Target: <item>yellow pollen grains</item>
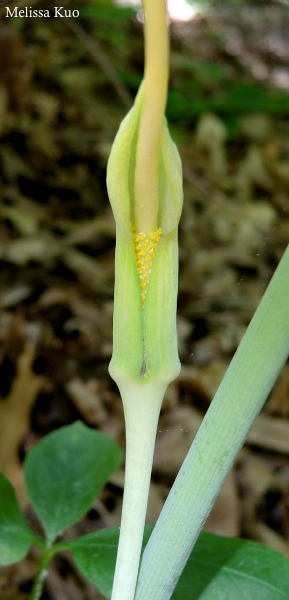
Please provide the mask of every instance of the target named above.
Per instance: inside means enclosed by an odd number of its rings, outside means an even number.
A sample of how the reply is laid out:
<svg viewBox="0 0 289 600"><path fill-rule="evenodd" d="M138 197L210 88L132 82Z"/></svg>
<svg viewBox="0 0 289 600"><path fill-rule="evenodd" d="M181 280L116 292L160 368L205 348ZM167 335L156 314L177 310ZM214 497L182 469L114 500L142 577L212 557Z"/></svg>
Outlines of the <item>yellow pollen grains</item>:
<svg viewBox="0 0 289 600"><path fill-rule="evenodd" d="M147 235L144 232L136 233L134 226L133 228L135 252L137 265L137 270L139 277L141 291L142 305L143 309L151 273L152 263L157 244L162 234L162 229L159 228L158 230Z"/></svg>

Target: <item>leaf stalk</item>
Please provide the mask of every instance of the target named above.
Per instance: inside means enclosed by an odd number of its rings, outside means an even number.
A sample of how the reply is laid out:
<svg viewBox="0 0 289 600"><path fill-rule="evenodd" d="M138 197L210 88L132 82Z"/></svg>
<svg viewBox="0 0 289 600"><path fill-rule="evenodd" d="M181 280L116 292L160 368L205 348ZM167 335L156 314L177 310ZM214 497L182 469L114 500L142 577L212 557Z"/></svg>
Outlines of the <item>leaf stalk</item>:
<svg viewBox="0 0 289 600"><path fill-rule="evenodd" d="M225 376L208 410L196 437L175 481L143 555L135 600L169 600L193 547L217 497L224 481L240 449L255 418L261 409L289 353L289 245L232 360Z"/></svg>
<svg viewBox="0 0 289 600"><path fill-rule="evenodd" d="M48 573L48 566L51 559L54 553L55 553L52 548L46 548L43 552L36 577L34 581L29 600L39 600L41 597L43 589Z"/></svg>

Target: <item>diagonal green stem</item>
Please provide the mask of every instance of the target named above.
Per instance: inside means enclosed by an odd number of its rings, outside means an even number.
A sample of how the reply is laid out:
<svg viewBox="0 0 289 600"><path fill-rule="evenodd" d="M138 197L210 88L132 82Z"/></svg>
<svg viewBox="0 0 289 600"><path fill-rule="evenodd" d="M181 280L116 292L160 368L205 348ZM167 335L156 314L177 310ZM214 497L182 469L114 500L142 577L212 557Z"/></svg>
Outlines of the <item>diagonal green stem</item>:
<svg viewBox="0 0 289 600"><path fill-rule="evenodd" d="M51 559L54 553L52 549L47 549L47 548L43 550L42 557L39 566L38 570L32 589L29 600L39 600L41 597L43 589L48 573L48 566Z"/></svg>
<svg viewBox="0 0 289 600"><path fill-rule="evenodd" d="M186 562L225 479L238 453L255 418L262 407L289 353L289 247L288 247L248 328L204 419L190 450L183 464L143 555L135 600L169 600Z"/></svg>

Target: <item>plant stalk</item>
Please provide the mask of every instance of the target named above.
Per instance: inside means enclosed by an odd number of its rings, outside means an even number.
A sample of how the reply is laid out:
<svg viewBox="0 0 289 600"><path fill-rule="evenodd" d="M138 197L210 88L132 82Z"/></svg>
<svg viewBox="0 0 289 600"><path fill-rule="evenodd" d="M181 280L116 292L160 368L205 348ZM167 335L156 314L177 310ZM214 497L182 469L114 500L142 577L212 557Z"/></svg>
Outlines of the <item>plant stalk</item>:
<svg viewBox="0 0 289 600"><path fill-rule="evenodd" d="M233 358L225 376L208 410L196 437L177 477L145 550L141 566L135 600L169 600L193 547L217 497L224 481L242 445L253 422L263 405L289 353L289 245Z"/></svg>
<svg viewBox="0 0 289 600"><path fill-rule="evenodd" d="M159 161L160 143L167 97L168 79L168 65L169 49L166 8L166 0L142 0L144 15L145 57L144 82L144 98L138 137L136 157L135 180L135 220L136 230L148 234L156 230L158 225L157 221L159 202Z"/></svg>
<svg viewBox="0 0 289 600"><path fill-rule="evenodd" d="M54 552L50 549L44 548L36 577L34 581L29 600L39 600L41 597L43 589L48 573L48 566Z"/></svg>
<svg viewBox="0 0 289 600"><path fill-rule="evenodd" d="M119 543L112 595L111 600L133 600L138 572L143 535L152 466L156 432L160 408L165 390L152 383L140 384L128 382L121 391L124 407L126 427L126 455L125 482Z"/></svg>

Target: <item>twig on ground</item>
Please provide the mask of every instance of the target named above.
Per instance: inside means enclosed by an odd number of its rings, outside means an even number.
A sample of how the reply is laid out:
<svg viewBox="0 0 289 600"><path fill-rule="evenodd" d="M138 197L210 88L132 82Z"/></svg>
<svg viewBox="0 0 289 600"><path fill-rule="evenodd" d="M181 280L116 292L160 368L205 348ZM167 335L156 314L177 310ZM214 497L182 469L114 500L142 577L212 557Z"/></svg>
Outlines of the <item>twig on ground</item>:
<svg viewBox="0 0 289 600"><path fill-rule="evenodd" d="M73 19L65 17L65 23L75 34L81 41L103 71L115 89L120 98L122 99L127 108L131 108L133 100L129 92L117 74L116 71L107 56L100 47L98 43L95 39L91 39L83 27Z"/></svg>

